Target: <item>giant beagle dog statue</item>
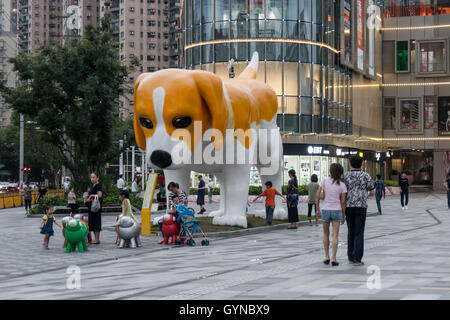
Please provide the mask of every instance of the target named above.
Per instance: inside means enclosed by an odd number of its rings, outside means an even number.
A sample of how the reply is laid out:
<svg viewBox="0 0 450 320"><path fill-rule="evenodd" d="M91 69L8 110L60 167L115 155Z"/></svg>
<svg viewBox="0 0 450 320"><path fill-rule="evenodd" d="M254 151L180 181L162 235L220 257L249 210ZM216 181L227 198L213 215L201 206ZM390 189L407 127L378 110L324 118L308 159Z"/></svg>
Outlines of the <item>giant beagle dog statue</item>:
<svg viewBox="0 0 450 320"><path fill-rule="evenodd" d="M266 181L271 181L277 190L281 190L282 174L282 140L276 123L277 109L277 98L275 92L266 84L256 80L259 60L256 51L251 61L238 78L224 80L211 72L179 69L167 69L152 73L144 73L139 76L134 87L134 127L136 141L140 149L145 150L150 167L164 169L165 180L177 182L183 190L188 190L191 170L208 174L215 174L219 181L221 196L220 209L210 213L215 224L247 226L246 212L251 166L255 165L260 172L263 187ZM283 219L288 215L282 206L281 199L277 197L274 218ZM175 161L180 153L183 161ZM211 159L207 159L206 154L210 154ZM245 161L241 158L245 153ZM262 211L258 215L265 216Z"/></svg>

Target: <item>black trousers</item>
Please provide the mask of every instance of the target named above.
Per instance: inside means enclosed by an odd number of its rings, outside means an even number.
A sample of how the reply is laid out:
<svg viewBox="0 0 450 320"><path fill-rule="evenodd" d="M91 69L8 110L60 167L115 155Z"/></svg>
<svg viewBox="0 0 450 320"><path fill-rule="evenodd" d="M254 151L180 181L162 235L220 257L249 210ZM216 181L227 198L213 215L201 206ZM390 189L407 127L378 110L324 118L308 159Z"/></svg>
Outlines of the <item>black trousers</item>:
<svg viewBox="0 0 450 320"><path fill-rule="evenodd" d="M406 205L406 206L408 205L409 195L409 191L401 191L401 203L402 207ZM404 200L405 198L405 202Z"/></svg>
<svg viewBox="0 0 450 320"><path fill-rule="evenodd" d="M361 262L364 252L364 233L366 217L367 212L367 208L357 207L346 207L346 219L348 231L348 259L351 261Z"/></svg>
<svg viewBox="0 0 450 320"><path fill-rule="evenodd" d="M31 204L32 200L30 198L29 200L27 199L23 201L25 201L25 208L27 212L29 209L31 209Z"/></svg>

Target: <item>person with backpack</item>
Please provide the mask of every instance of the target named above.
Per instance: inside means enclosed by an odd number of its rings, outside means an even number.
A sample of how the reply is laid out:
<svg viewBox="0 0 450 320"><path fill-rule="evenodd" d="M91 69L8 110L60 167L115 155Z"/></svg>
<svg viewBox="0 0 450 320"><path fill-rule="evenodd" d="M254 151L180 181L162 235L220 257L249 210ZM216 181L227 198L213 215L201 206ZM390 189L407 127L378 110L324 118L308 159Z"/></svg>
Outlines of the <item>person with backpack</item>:
<svg viewBox="0 0 450 320"><path fill-rule="evenodd" d="M377 179L374 185L375 187L375 195L378 211L380 215L382 214L381 203L381 198L384 197L384 199L386 194L385 189L385 185L382 179L380 174L378 174L376 175Z"/></svg>

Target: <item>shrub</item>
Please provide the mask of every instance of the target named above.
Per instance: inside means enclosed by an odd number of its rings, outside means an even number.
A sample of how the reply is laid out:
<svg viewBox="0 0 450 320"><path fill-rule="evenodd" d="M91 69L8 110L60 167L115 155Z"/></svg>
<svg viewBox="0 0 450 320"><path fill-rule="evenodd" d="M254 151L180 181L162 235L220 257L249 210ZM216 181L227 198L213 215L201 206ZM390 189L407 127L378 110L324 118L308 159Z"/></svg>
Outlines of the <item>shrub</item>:
<svg viewBox="0 0 450 320"><path fill-rule="evenodd" d="M30 209L30 214L45 214L45 209L48 205L57 206L67 206L67 199L61 198L59 196L56 196L52 197L46 197L42 198L38 204Z"/></svg>
<svg viewBox="0 0 450 320"><path fill-rule="evenodd" d="M385 180L384 182L386 187L389 186L394 187L398 187L398 181L390 180Z"/></svg>

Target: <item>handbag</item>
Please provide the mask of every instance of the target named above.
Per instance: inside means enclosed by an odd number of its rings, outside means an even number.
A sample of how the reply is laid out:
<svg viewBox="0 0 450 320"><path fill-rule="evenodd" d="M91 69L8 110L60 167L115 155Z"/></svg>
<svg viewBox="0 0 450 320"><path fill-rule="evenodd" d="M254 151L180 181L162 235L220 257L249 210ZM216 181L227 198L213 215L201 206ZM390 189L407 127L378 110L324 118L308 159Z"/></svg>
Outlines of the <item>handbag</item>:
<svg viewBox="0 0 450 320"><path fill-rule="evenodd" d="M91 212L92 212L96 213L100 211L101 207L100 200L98 199L98 195L95 195L95 196L92 202L91 207Z"/></svg>

